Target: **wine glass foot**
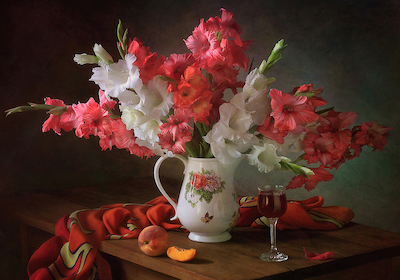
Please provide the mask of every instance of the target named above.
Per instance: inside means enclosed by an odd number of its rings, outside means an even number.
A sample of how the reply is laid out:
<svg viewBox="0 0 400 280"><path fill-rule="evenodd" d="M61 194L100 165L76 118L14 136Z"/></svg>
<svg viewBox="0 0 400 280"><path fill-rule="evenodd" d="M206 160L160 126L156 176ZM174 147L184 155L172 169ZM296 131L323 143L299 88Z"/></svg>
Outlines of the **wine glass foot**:
<svg viewBox="0 0 400 280"><path fill-rule="evenodd" d="M271 262L282 262L288 260L289 257L286 254L274 251L274 252L263 253L260 257L261 260Z"/></svg>

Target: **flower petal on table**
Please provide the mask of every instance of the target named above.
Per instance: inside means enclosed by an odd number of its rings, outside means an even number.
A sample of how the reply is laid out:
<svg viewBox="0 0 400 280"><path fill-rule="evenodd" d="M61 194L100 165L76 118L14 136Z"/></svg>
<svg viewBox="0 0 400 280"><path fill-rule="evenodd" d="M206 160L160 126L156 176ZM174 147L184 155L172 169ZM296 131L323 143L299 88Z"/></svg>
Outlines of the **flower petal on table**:
<svg viewBox="0 0 400 280"><path fill-rule="evenodd" d="M305 251L305 255L308 259L315 260L326 260L330 258L335 254L329 251L321 254L308 252L305 248L306 247L303 247L304 253Z"/></svg>

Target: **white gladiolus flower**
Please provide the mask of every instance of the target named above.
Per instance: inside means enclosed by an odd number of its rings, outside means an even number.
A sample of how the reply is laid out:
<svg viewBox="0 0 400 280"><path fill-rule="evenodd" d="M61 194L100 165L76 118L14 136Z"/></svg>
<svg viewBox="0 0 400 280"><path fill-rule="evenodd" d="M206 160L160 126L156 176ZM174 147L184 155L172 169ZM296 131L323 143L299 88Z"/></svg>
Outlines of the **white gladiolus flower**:
<svg viewBox="0 0 400 280"><path fill-rule="evenodd" d="M276 155L277 148L272 144L267 141L261 146L255 145L249 155L247 153L247 157L249 164L256 166L260 172L267 173L274 170L280 170L281 166L280 162L281 158Z"/></svg>
<svg viewBox="0 0 400 280"><path fill-rule="evenodd" d="M211 150L214 156L221 162L225 164L231 163L233 160L238 158L242 156L242 154L252 147L254 144L258 143L258 139L256 137L252 137L250 141L246 143L241 139L237 139L232 141L225 139L217 139L219 140L212 139L212 132L210 131L204 138L206 142L210 143Z"/></svg>
<svg viewBox="0 0 400 280"><path fill-rule="evenodd" d="M244 94L239 94L234 97L230 103L226 103L220 106L220 119L213 127L205 137L203 137L206 142L210 144L213 155L219 160L224 163L228 163L233 159L239 157L254 145L258 143L258 138L248 131L253 121L251 115L247 113L244 107Z"/></svg>
<svg viewBox="0 0 400 280"><path fill-rule="evenodd" d="M93 50L96 56L106 64L108 65L113 63L114 62L112 56L99 44L95 44L93 48Z"/></svg>
<svg viewBox="0 0 400 280"><path fill-rule="evenodd" d="M120 106L120 110L122 111L121 119L124 124L128 130L133 129L136 138L136 143L141 146L145 146L150 149L151 149L158 155L165 155L165 151L160 147L158 143L159 139L158 134L162 133L159 127L162 123L160 120L158 120L151 116L147 116L140 111L129 107Z"/></svg>
<svg viewBox="0 0 400 280"><path fill-rule="evenodd" d="M162 123L163 122L157 120L150 116L144 116L139 119L137 124L134 128L134 132L136 137L142 140L145 140L151 143L155 143L159 141L159 137L157 135L161 133L161 131L159 127Z"/></svg>
<svg viewBox="0 0 400 280"><path fill-rule="evenodd" d="M271 100L268 93L268 86L276 80L273 78L268 78L264 75L259 72L259 69L255 69L247 75L245 83L243 90L246 94L246 102L245 109L250 112L256 125L262 125L266 117L270 114L272 110L270 104Z"/></svg>
<svg viewBox="0 0 400 280"><path fill-rule="evenodd" d="M147 87L142 87L137 93L140 99L139 104L135 108L141 111L146 115L150 115L159 120L162 116L166 116L169 112L170 108L174 105L173 92L167 92L168 82L160 80L156 75L152 80L150 80Z"/></svg>
<svg viewBox="0 0 400 280"><path fill-rule="evenodd" d="M122 121L125 125L128 130L133 129L136 137L143 140L147 140L150 142L156 142L159 140L157 135L161 133L159 126L163 123L150 116L147 116L138 110L133 109L129 107L120 106L122 112L121 117Z"/></svg>
<svg viewBox="0 0 400 280"><path fill-rule="evenodd" d="M122 122L125 124L127 130L129 130L133 129L140 124L140 119L144 117L144 114L141 112L137 110L133 109L129 107L124 106L120 106L120 111L122 112L121 117Z"/></svg>
<svg viewBox="0 0 400 280"><path fill-rule="evenodd" d="M142 81L140 77L138 66L132 65L136 58L133 54L128 54L125 59L109 65L101 64L101 67L96 67L92 70L93 74L90 80L95 82L105 93L108 99L111 97L118 98L121 105L134 108L140 103L140 98L136 92L142 89L143 85Z"/></svg>
<svg viewBox="0 0 400 280"><path fill-rule="evenodd" d="M245 93L240 93L235 95L229 103L222 104L219 109L220 114L220 118L219 122L223 123L226 127L230 129L230 133L226 134L228 135L227 139L232 140L241 137L245 136L250 128L253 122L251 115L245 110Z"/></svg>
<svg viewBox="0 0 400 280"><path fill-rule="evenodd" d="M243 92L246 92L249 98L257 92L264 91L268 91L268 87L271 83L275 81L275 79L273 78L268 78L264 75L260 73L259 69L253 69L246 77L245 84L243 87Z"/></svg>
<svg viewBox="0 0 400 280"><path fill-rule="evenodd" d="M81 54L75 54L74 59L73 59L76 63L80 65L89 64L96 64L98 63L98 59L97 57L93 55L89 55L85 53Z"/></svg>

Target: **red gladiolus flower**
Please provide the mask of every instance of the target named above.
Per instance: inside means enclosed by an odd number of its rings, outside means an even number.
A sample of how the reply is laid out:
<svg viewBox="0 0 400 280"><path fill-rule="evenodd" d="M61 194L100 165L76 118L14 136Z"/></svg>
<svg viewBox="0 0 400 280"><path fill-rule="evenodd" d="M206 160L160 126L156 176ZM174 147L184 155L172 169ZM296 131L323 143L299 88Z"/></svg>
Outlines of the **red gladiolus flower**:
<svg viewBox="0 0 400 280"><path fill-rule="evenodd" d="M134 54L137 59L133 64L137 66L140 70L140 76L143 82L146 86L150 80L156 75L162 73L160 68L163 64L165 60L165 57L161 55L158 58L157 53L150 52L150 48L142 45L144 44L138 39L135 37L128 47L128 53Z"/></svg>
<svg viewBox="0 0 400 280"><path fill-rule="evenodd" d="M308 133L306 137L303 141L304 146L305 144L304 153L305 151L304 159L308 161L308 163L315 163L319 161L321 162L322 166L326 167L342 157L343 151L335 147L335 139L327 137L329 135L320 135L312 133Z"/></svg>
<svg viewBox="0 0 400 280"><path fill-rule="evenodd" d="M388 127L378 124L376 120L373 123L369 122L364 122L361 126L359 131L355 135L355 143L359 145L367 145L373 148L373 151L378 150L383 151L383 149L386 145L387 141L386 138L390 135L388 131L393 129L392 127Z"/></svg>
<svg viewBox="0 0 400 280"><path fill-rule="evenodd" d="M179 81L185 70L188 66L193 65L194 62L195 64L195 60L192 53L186 53L184 54L171 54L165 61L162 67L165 75L166 76L175 80L175 81Z"/></svg>
<svg viewBox="0 0 400 280"><path fill-rule="evenodd" d="M284 143L284 138L287 134L287 132L281 132L275 127L274 123L274 119L270 116L268 116L265 120L263 125L258 127L257 130L259 132L268 138L282 144Z"/></svg>
<svg viewBox="0 0 400 280"><path fill-rule="evenodd" d="M177 90L174 95L175 108L188 109L192 110L194 113L194 120L197 121L208 124L208 117L212 108L212 104L210 102L214 94L207 88L209 87L207 82L200 70L196 65L192 65L186 69L184 75L178 85Z"/></svg>
<svg viewBox="0 0 400 280"><path fill-rule="evenodd" d="M335 143L335 147L343 151L347 149L351 140L351 130L347 128L357 120L357 114L353 112L344 113L332 111L328 112L327 116L321 117L319 121L321 125L317 128L318 132L325 137L334 139Z"/></svg>
<svg viewBox="0 0 400 280"><path fill-rule="evenodd" d="M209 124L209 122L208 118L212 109L213 105L210 102L213 96L211 91L205 90L204 92L203 90L204 96L204 98L201 98L197 100L193 103L191 107L194 113L194 117L193 118L195 122L206 123L204 124Z"/></svg>
<svg viewBox="0 0 400 280"><path fill-rule="evenodd" d="M300 124L306 123L310 123L318 119L318 115L314 112L309 109L306 105L307 97L301 96L296 97L286 93L280 91L275 89L271 89L270 93L269 93L272 99L271 102L271 107L273 111L271 114L275 120L275 127L282 131L288 131L293 130Z"/></svg>
<svg viewBox="0 0 400 280"><path fill-rule="evenodd" d="M315 188L318 183L322 181L330 181L333 177L333 175L331 174L321 166L317 168L309 168L316 174L314 175L310 175L309 178L299 175L295 176L289 184L288 183L287 189L293 189L298 188L304 185L305 189L309 191Z"/></svg>
<svg viewBox="0 0 400 280"><path fill-rule="evenodd" d="M208 28L213 31L219 31L222 38L221 45L223 48L226 47L227 42L230 37L234 38L234 42L239 46L243 46L239 35L240 33L240 26L236 23L232 12L227 11L221 7L222 14L221 18L217 17L210 18L206 23Z"/></svg>

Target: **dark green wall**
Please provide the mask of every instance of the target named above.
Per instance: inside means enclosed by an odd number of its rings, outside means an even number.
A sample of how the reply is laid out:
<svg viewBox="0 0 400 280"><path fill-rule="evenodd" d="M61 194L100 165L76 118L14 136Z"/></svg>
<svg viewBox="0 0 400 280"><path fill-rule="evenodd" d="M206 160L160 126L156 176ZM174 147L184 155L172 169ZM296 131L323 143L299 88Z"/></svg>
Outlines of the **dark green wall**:
<svg viewBox="0 0 400 280"><path fill-rule="evenodd" d="M41 103L46 96L63 99L67 103L86 102L90 96L96 96L98 87L88 80L91 75L91 66L78 66L72 59L75 53L90 53L94 43L100 43L117 59L115 28L119 18L128 29L130 36L139 38L153 51L166 56L173 52L188 52L182 40L189 36L200 19L219 15L221 6L234 13L237 23L242 26L242 40L254 39L247 53L257 66L267 56L276 42L283 38L288 45L283 58L269 73L278 80L272 86L287 92L299 84L310 83L325 87L323 97L339 111L356 111L359 117L357 123L375 120L394 129L384 152L363 152L362 156L347 163L334 172L334 178L331 182L319 185L314 191L295 190L289 192L291 197L300 199L321 194L329 205L349 206L356 214L355 221L400 233L398 200L400 196L399 167L399 89L400 1L294 1L290 0L270 1L151 1L72 1L3 1L1 21L1 111L29 102ZM96 139L87 140L79 139L72 133L59 136L51 132L43 134L40 128L46 117L43 113L25 113L0 118L1 136L0 193L3 197L19 191L40 191L54 188L65 189L77 186L116 183L136 177L151 176L154 160L140 160L124 151L117 150L101 152ZM244 163L235 177L240 192L252 194L258 184L275 180L269 175L262 175Z"/></svg>

